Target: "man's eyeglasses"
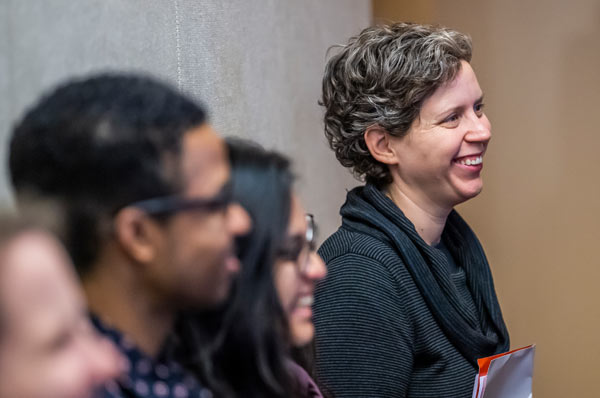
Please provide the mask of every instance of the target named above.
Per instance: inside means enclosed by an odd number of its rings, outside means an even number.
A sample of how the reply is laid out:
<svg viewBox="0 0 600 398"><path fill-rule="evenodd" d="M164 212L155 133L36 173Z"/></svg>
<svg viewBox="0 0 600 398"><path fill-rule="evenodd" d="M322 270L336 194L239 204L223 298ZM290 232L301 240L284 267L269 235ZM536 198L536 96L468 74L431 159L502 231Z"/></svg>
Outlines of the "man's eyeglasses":
<svg viewBox="0 0 600 398"><path fill-rule="evenodd" d="M176 195L153 198L139 201L129 204L128 206L139 208L148 214L154 216L166 216L180 211L197 210L202 210L212 212L226 209L231 204L233 199L232 184L228 181L217 194L209 198L184 198Z"/></svg>
<svg viewBox="0 0 600 398"><path fill-rule="evenodd" d="M310 261L310 254L316 250L316 226L314 220L314 216L311 214L306 214L306 219L307 227L305 235L292 237L286 240L278 253L278 257L283 260L289 261L293 261L297 266L299 273L304 274L307 272Z"/></svg>

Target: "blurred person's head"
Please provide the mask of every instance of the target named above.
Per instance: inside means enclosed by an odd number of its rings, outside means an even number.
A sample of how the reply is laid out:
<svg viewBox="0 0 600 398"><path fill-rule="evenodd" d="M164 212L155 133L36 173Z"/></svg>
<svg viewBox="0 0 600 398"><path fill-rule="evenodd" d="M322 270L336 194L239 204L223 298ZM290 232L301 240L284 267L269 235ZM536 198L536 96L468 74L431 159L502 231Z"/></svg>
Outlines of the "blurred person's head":
<svg viewBox="0 0 600 398"><path fill-rule="evenodd" d="M480 175L482 158L490 138L490 124L482 110L482 93L470 64L472 50L470 38L462 33L442 27L407 23L398 23L387 26L369 27L352 39L328 60L323 81L322 104L325 108L325 134L340 163L351 169L356 176L380 187L385 187L392 183L401 187L410 200L420 203L435 203L443 207L452 206L478 194L482 186Z"/></svg>
<svg viewBox="0 0 600 398"><path fill-rule="evenodd" d="M231 203L228 189L229 169L226 147L207 122L205 111L191 100L169 87L150 78L123 74L103 74L68 82L44 97L28 111L15 128L10 145L10 172L17 196L32 194L57 200L66 210L66 232L65 243L84 282L103 272L99 264L128 263L132 273L155 302L174 307L210 307L226 299L232 275L239 268L232 251L232 236L247 231L249 220L243 210Z"/></svg>
<svg viewBox="0 0 600 398"><path fill-rule="evenodd" d="M314 245L315 229L313 217L307 214L299 198L293 191L293 178L288 159L274 151L266 151L255 143L238 140L228 140L233 170L234 197L249 213L253 221L253 228L249 234L240 239L240 258L247 270L241 271L262 276L265 294L276 292L289 332L291 345L303 345L311 341L314 333L311 310L314 286L316 282L324 277L326 272L324 261L316 254ZM249 283L241 288L252 289L253 285ZM240 280L239 286L245 282Z"/></svg>
<svg viewBox="0 0 600 398"><path fill-rule="evenodd" d="M51 234L41 227L13 217L2 216L0 224L0 398L81 398L91 396L94 389L117 375L119 359L111 344L97 335L89 322L82 293L68 256L58 241Z"/></svg>
<svg viewBox="0 0 600 398"><path fill-rule="evenodd" d="M311 342L314 336L314 326L312 318L312 306L314 299L313 295L316 283L326 276L326 268L322 259L315 251L315 237L316 229L312 215L307 215L298 198L295 194L292 198L292 203L289 222L282 247L275 263L275 282L279 297L288 321L291 341L294 346L301 347Z"/></svg>
<svg viewBox="0 0 600 398"><path fill-rule="evenodd" d="M287 159L278 153L267 151L254 143L233 138L228 141L232 168L233 197L248 211L252 220L251 232L237 240L242 269L237 277L229 302L219 315L218 330L212 330L214 344L209 368L204 370L205 376L216 391L226 396L263 397L293 396L294 380L288 373L287 362L291 345L304 345L311 340L314 332L310 311L314 284L325 275L324 264L311 245L312 239L304 210L292 189L294 179ZM206 319L202 319L196 324L206 332L207 324Z"/></svg>

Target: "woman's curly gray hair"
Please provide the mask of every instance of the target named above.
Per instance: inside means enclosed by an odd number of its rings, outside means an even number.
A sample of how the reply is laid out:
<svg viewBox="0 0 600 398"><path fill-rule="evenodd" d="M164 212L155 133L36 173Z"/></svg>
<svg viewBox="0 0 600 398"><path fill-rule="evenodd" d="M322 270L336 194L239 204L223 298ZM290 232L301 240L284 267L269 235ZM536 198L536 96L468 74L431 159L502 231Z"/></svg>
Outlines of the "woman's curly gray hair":
<svg viewBox="0 0 600 398"><path fill-rule="evenodd" d="M472 51L471 39L465 34L443 27L406 23L398 23L390 25L365 28L358 36L350 38L347 45L337 46L341 50L328 60L323 80L321 104L325 107L325 134L331 148L342 165L351 169L356 177L381 186L391 182L391 176L387 166L372 158L364 140L364 133L369 126L378 125L394 136L400 137L407 133L413 121L418 117L422 103L440 86L452 80L460 69L462 59L470 63Z"/></svg>

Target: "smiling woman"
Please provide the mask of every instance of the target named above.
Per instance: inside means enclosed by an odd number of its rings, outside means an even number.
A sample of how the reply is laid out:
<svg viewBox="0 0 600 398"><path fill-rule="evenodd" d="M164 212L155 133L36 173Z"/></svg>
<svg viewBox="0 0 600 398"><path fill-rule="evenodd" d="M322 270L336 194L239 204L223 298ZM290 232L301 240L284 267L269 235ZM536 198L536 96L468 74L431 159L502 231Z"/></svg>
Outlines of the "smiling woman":
<svg viewBox="0 0 600 398"><path fill-rule="evenodd" d="M280 253L275 264L275 283L280 300L289 325L291 343L297 347L302 347L311 342L314 336L314 328L311 309L314 299L313 295L316 282L325 277L326 271L323 261L315 252L314 241L314 235L315 229L313 216L305 214L304 210L298 198L293 195L290 218L290 222L285 240L292 243L283 245L294 248L285 254Z"/></svg>
<svg viewBox="0 0 600 398"><path fill-rule="evenodd" d="M368 28L355 37L328 61L323 82L322 104L325 108L325 134L339 161L368 183L351 191L341 209L342 225L318 250L328 265L328 276L318 287L315 295L316 371L323 388L337 397L465 397L471 394L478 358L506 351L509 347L509 338L495 293L491 273L483 250L474 233L453 207L478 195L483 187L481 174L484 156L491 137L491 125L483 110L483 94L471 65L471 42L468 36L446 28L414 24L398 23L393 25Z"/></svg>
<svg viewBox="0 0 600 398"><path fill-rule="evenodd" d="M483 111L482 92L470 64L462 60L457 76L451 81L441 86L430 96L423 101L419 117L414 121L405 136L399 137L387 134L385 130L377 126L370 126L365 133L365 141L374 159L388 166L393 182L387 186L388 194L397 205L406 212L412 206L417 205L428 214L440 218L445 218L454 206L479 194L483 186L480 173L483 167L482 160L491 136L491 125ZM422 236L428 244L437 243L440 238L439 230L434 229L431 236Z"/></svg>
<svg viewBox="0 0 600 398"><path fill-rule="evenodd" d="M119 374L119 357L113 346L94 331L88 318L84 298L67 254L56 238L39 226L3 215L0 224L0 398L12 398L16 397L35 398L53 397L74 398L91 397L95 389Z"/></svg>

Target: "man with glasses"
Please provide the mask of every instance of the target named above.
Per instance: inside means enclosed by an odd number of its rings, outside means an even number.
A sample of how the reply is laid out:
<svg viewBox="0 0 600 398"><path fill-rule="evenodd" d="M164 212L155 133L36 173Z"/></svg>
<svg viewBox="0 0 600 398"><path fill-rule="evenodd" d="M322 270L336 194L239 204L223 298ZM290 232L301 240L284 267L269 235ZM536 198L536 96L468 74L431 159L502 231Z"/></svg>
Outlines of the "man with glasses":
<svg viewBox="0 0 600 398"><path fill-rule="evenodd" d="M31 194L56 201L64 209L67 228L64 240L82 279L88 302L98 329L113 339L127 356L126 375L110 388L110 396L210 396L198 383L178 366L160 358L161 349L180 311L212 308L223 302L228 293L232 276L240 266L233 253L233 238L250 230L250 219L242 208L231 202L228 159L224 143L207 123L205 113L198 105L167 86L146 77L116 74L105 74L66 83L45 97L27 113L15 128L10 145L10 170L18 201Z"/></svg>

